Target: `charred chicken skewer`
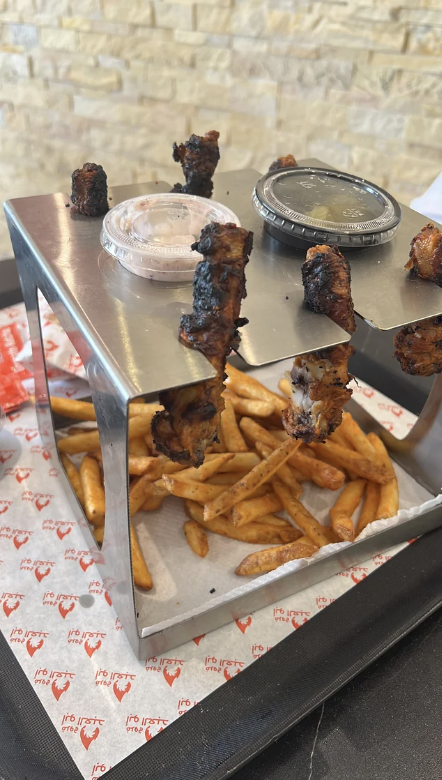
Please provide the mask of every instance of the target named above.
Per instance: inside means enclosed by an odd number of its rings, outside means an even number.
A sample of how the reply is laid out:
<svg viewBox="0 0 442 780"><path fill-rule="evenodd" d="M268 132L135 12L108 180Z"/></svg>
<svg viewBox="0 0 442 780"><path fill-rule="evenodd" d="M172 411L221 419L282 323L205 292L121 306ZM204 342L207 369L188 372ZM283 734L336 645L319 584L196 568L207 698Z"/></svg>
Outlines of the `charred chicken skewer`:
<svg viewBox="0 0 442 780"><path fill-rule="evenodd" d="M108 193L107 182L107 176L101 165L93 163L85 163L81 169L76 169L72 175L72 189L71 200L78 213L87 216L95 217L105 215L109 209L107 197Z"/></svg>
<svg viewBox="0 0 442 780"><path fill-rule="evenodd" d="M298 165L293 155L289 154L287 156L283 156L278 158L271 164L269 168L269 172L274 172L286 168L297 167Z"/></svg>
<svg viewBox="0 0 442 780"><path fill-rule="evenodd" d="M412 241L409 258L405 268L412 271L422 278L433 282L442 287L442 232L430 222L422 230Z"/></svg>
<svg viewBox="0 0 442 780"><path fill-rule="evenodd" d="M192 134L186 143L178 145L174 142L173 149L173 159L181 164L186 181L185 185L175 184L172 191L210 198L213 191L213 184L212 179L220 157L218 142L219 135L218 131L211 131L202 136Z"/></svg>
<svg viewBox="0 0 442 780"><path fill-rule="evenodd" d="M253 234L231 223L224 225L213 223L204 228L198 241L191 247L205 256L197 265L194 280L193 314L181 317L179 336L182 343L202 353L217 371L216 377L198 384L166 391L160 393L160 401L166 409L156 413L152 425L153 437L157 450L177 462L199 466L203 463L206 447L217 440L217 434L224 405L223 397L226 359L232 350L238 347L240 336L237 329L247 323L246 319L240 317L241 300L246 297L245 269L252 247Z"/></svg>
<svg viewBox="0 0 442 780"><path fill-rule="evenodd" d="M348 372L348 360L355 350L347 344L296 356L292 370L286 374L292 386L292 399L283 413L284 428L289 435L301 439L306 443L323 441L341 424L343 407L353 393L347 386L352 377ZM351 278L349 265L337 248L323 245L309 249L302 270L305 301L315 312L325 314L349 333L354 332L356 327L350 285Z"/></svg>

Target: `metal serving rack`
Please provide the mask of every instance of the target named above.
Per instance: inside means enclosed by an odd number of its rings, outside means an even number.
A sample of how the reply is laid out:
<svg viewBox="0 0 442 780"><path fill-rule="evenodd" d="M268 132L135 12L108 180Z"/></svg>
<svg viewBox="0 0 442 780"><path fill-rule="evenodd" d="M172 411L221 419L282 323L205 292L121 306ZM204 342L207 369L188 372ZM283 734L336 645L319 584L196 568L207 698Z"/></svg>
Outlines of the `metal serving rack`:
<svg viewBox="0 0 442 780"><path fill-rule="evenodd" d="M38 289L46 298L84 363L96 412L102 446L106 491L106 520L104 541L100 551L65 476L66 491L106 585L111 590L113 603L135 652L141 658L160 653L308 586L412 536L423 533L441 523L435 510L403 525L389 529L297 572L287 574L238 598L227 599L185 620L167 621L169 625L157 627L149 624L149 595L133 587L130 552L127 465L128 451L127 438L128 404L136 395L154 396L163 389L187 385L211 378L215 372L203 356L179 344L177 336L180 315L192 310L192 285L157 283L131 275L101 248L99 239L102 220L74 215L67 194L58 194L9 200L5 209L28 315L33 351L36 403L40 432L47 447L56 454L54 426L48 399L48 388L37 298ZM251 321L242 334L240 356L251 366L258 366L349 341L349 335L324 316L318 316L304 307L300 267L305 253L271 239L251 203L251 194L260 174L252 170L216 174L213 198L234 210L244 227L254 232L254 246L247 272L247 296L241 311ZM408 279L404 269L411 239L424 226L425 218L403 206L403 220L395 237L389 244L344 253L351 264L353 297L357 313L375 328L385 331L442 313L442 290L434 284ZM441 487L439 453L442 440L442 377L437 377L423 412L405 440L395 440L353 401L352 412L365 428L378 431L387 441L398 463L434 495ZM111 205L141 194L170 191L170 185L162 181L148 184L117 187L110 190ZM305 160L302 165L326 167L317 160Z"/></svg>

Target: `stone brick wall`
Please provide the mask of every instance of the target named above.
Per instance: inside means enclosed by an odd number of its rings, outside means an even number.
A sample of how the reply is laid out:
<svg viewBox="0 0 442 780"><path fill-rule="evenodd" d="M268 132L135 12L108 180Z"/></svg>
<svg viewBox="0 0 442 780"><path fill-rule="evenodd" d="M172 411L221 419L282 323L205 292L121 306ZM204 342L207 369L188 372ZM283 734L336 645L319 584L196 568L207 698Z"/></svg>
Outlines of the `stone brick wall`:
<svg viewBox="0 0 442 780"><path fill-rule="evenodd" d="M297 157L316 156L340 168L374 179L405 202L422 193L442 167L442 0L172 0L0 0L0 199L68 189L72 170L87 159L102 163L112 184L120 184L162 177L173 183L179 168L171 161L171 143L186 139L189 133L217 129L222 133L222 170L248 166L264 171L275 156L290 152ZM0 256L11 253L4 220L0 222Z"/></svg>

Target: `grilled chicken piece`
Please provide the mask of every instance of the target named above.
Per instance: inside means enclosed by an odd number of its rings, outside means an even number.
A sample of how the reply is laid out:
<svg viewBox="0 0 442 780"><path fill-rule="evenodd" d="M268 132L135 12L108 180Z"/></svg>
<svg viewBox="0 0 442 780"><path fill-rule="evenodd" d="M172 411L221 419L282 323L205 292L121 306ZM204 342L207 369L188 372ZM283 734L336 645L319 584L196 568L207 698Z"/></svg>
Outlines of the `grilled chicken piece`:
<svg viewBox="0 0 442 780"><path fill-rule="evenodd" d="M160 400L166 411L157 412L152 423L153 437L157 450L177 462L197 466L202 464L206 447L217 440L217 433L224 404L223 397L226 359L232 349L236 349L241 339L237 329L246 324L247 320L239 317L242 298L246 298L245 269L252 246L253 234L230 223L223 225L212 223L204 228L198 241L191 247L205 256L197 265L194 280L193 314L181 317L179 337L181 342L205 355L217 372L215 378L191 386L160 392Z"/></svg>
<svg viewBox="0 0 442 780"><path fill-rule="evenodd" d="M426 377L442 372L442 315L424 321L420 321L402 328L396 335L394 339L395 351L394 355L400 363L403 371L411 375Z"/></svg>
<svg viewBox="0 0 442 780"><path fill-rule="evenodd" d="M412 270L419 276L442 286L442 232L430 222L421 231L412 241L411 244L409 259L405 267L408 270Z"/></svg>
<svg viewBox="0 0 442 780"><path fill-rule="evenodd" d="M212 178L220 158L218 142L219 135L218 131L210 131L202 137L192 134L186 143L178 145L174 142L173 149L173 159L181 164L186 181L185 185L175 184L171 192L180 192L210 198L213 191L213 185Z"/></svg>
<svg viewBox="0 0 442 780"><path fill-rule="evenodd" d="M269 166L269 172L274 172L284 168L299 167L293 155L289 154L290 155L280 157Z"/></svg>
<svg viewBox="0 0 442 780"><path fill-rule="evenodd" d="M336 347L302 355L295 358L293 369L285 374L292 387L292 400L283 412L282 416L284 428L289 435L302 440L306 443L323 441L342 423L342 408L352 395L352 391L346 386L353 376L348 373L348 358L354 353L354 348L347 343Z"/></svg>
<svg viewBox="0 0 442 780"><path fill-rule="evenodd" d="M292 386L292 400L283 413L283 425L288 434L307 443L323 441L341 424L343 407L353 393L347 386L352 377L348 372L348 360L355 350L349 344L343 344L335 347L301 355L296 357L292 370L286 375ZM302 269L305 302L316 312L327 315L348 332L353 332L356 328L350 285L350 267L337 247L320 245L308 250Z"/></svg>
<svg viewBox="0 0 442 780"><path fill-rule="evenodd" d="M76 169L72 175L72 190L71 199L78 213L87 216L95 217L105 215L109 209L107 197L108 192L107 183L107 176L102 166L94 163L85 163L81 169Z"/></svg>
<svg viewBox="0 0 442 780"><path fill-rule="evenodd" d="M326 315L350 334L356 330L356 326L353 303L351 293L351 274L349 265L336 246L319 245L309 249L302 267L302 279L304 287L304 300L314 312Z"/></svg>

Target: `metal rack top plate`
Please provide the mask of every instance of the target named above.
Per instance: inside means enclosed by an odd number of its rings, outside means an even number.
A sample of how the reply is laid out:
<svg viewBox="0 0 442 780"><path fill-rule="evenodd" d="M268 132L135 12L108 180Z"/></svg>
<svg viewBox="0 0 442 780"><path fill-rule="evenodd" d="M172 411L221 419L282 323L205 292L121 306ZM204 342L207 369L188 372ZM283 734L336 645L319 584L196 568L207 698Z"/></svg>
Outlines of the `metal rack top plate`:
<svg viewBox="0 0 442 780"><path fill-rule="evenodd" d="M213 368L200 354L184 347L177 340L180 315L192 310L192 285L157 283L133 275L102 250L99 239L102 220L75 216L66 205L70 200L63 194L18 199L8 202L5 207L8 218L20 235L20 252L31 256L36 284L48 278L56 296L66 307L75 321L79 334L116 374L116 379L132 394L155 393L164 388L180 386L210 378L213 374ZM348 334L325 317L316 315L302 306L302 286L297 262L277 262L284 257L285 247L268 249L268 238L251 204L252 189L260 175L252 170L217 175L215 198L223 192L231 192L223 199L237 214L244 226L255 231L254 249L247 270L248 295L244 312L251 322L243 331L242 357L252 365L261 365L315 349L331 346L348 340ZM154 184L117 187L109 191L112 206L130 197L153 191L169 191L170 185L160 182Z"/></svg>

